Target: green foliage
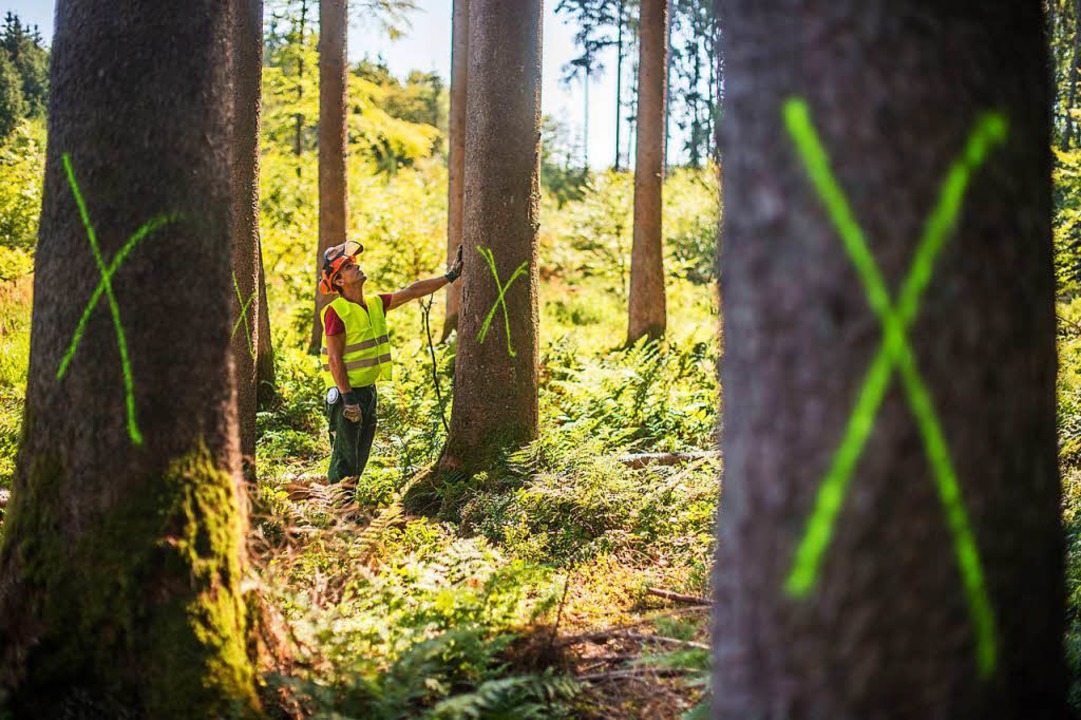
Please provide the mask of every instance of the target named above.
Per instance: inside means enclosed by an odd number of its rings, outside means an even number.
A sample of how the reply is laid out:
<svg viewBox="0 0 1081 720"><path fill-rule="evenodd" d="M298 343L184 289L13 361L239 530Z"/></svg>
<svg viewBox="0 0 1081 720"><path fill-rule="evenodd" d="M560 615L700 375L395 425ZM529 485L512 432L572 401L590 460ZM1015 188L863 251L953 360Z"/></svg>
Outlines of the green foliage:
<svg viewBox="0 0 1081 720"><path fill-rule="evenodd" d="M670 173L664 187L664 237L669 256L666 260L669 264L669 272L686 278L696 284L702 285L716 282L717 235L720 218L720 199L719 168L708 163L704 170L677 168Z"/></svg>
<svg viewBox="0 0 1081 720"><path fill-rule="evenodd" d="M443 80L436 72L411 71L404 83L391 75L388 67L381 61L372 61L364 58L354 67L353 72L356 76L377 86L382 92L381 106L389 116L415 124L427 125L445 129L446 105L447 100Z"/></svg>
<svg viewBox="0 0 1081 720"><path fill-rule="evenodd" d="M573 156L574 152L569 140L566 125L549 116L543 116L541 124L540 161L540 185L561 209L567 202L580 200L584 197L589 185L590 173L588 168L576 166Z"/></svg>
<svg viewBox="0 0 1081 720"><path fill-rule="evenodd" d="M1059 371L1057 388L1058 400L1058 425L1060 469L1063 486L1063 520L1066 550L1066 599L1067 633L1065 641L1071 681L1070 705L1075 716L1081 717L1081 327L1077 326L1081 318L1081 298L1075 298L1067 302L1060 302L1057 309L1060 318L1058 347Z"/></svg>
<svg viewBox="0 0 1081 720"><path fill-rule="evenodd" d="M15 65L5 53L0 50L0 140L7 138L22 119L27 115L29 107L22 94L22 83Z"/></svg>
<svg viewBox="0 0 1081 720"><path fill-rule="evenodd" d="M1053 186L1054 215L1052 224L1055 253L1055 271L1059 295L1074 295L1078 290L1081 271L1081 150L1062 151L1054 150Z"/></svg>
<svg viewBox="0 0 1081 720"><path fill-rule="evenodd" d="M22 120L6 141L0 141L0 283L28 275L32 269L32 252L37 240L45 157L45 124L39 120Z"/></svg>
<svg viewBox="0 0 1081 720"><path fill-rule="evenodd" d="M0 282L0 488L11 489L15 466L15 458L22 424L23 402L28 367L31 311L31 278L25 277L15 282Z"/></svg>
<svg viewBox="0 0 1081 720"><path fill-rule="evenodd" d="M49 51L45 49L43 39L37 28L23 25L17 15L9 11L5 17L3 30L0 34L0 47L14 66L19 76L21 93L26 106L26 115L36 118L43 118L46 110L48 94L48 77Z"/></svg>
<svg viewBox="0 0 1081 720"><path fill-rule="evenodd" d="M309 153L316 146L319 109L318 38L313 29L317 5L308 1L282 0L270 5L263 74L263 125L264 147L271 152L301 154ZM434 125L416 121L437 117L442 90L437 75L421 73L411 77L404 89L397 82L382 84L364 76L365 63L360 64L361 71L349 74L347 120L351 157L380 170L391 172L431 156L437 148L441 133ZM414 4L401 0L382 0L366 4L364 9L393 24L402 22ZM396 102L401 116L394 116L392 108ZM299 172L304 163L298 160L293 172Z"/></svg>

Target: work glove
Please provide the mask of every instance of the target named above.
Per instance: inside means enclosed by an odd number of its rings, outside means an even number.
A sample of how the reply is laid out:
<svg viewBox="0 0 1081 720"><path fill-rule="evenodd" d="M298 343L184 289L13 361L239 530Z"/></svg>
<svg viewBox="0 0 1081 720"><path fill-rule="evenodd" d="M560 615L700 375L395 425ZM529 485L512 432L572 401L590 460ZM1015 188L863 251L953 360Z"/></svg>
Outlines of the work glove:
<svg viewBox="0 0 1081 720"><path fill-rule="evenodd" d="M354 423L359 423L362 417L362 413L355 391L351 390L343 395L343 401L344 399L343 417L347 420Z"/></svg>
<svg viewBox="0 0 1081 720"><path fill-rule="evenodd" d="M362 417L361 407L357 404L346 404L343 409L343 417L347 420L354 423L359 423Z"/></svg>
<svg viewBox="0 0 1081 720"><path fill-rule="evenodd" d="M463 247L460 243L457 249L457 251L455 260L452 266L445 276L449 283L455 282L461 274L463 265Z"/></svg>

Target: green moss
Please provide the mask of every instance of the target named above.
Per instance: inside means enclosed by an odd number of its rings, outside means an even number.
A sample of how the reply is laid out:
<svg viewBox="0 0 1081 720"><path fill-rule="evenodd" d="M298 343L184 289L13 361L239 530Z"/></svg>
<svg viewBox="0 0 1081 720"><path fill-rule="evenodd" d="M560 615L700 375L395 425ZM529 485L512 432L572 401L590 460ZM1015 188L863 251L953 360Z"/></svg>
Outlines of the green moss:
<svg viewBox="0 0 1081 720"><path fill-rule="evenodd" d="M80 515L89 527L70 545L60 521L65 471L56 458L36 458L30 463L27 487L16 494L2 553L16 557L29 606L22 609L39 630L35 645L27 647L24 668L27 678L16 691L16 707L43 707L42 701L56 703L56 688L82 688L104 705L136 709L153 718L238 717L253 715L258 708L251 665L245 651L246 610L240 592L241 524L231 478L216 466L212 455L201 442L192 452L171 462L162 474L130 485L101 519L90 518L84 506Z"/></svg>

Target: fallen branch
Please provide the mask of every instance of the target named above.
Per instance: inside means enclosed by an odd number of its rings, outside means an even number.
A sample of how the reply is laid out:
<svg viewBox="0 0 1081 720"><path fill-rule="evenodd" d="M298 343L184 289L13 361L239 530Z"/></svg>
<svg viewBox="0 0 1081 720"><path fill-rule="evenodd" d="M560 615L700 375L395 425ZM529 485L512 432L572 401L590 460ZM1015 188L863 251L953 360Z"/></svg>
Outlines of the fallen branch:
<svg viewBox="0 0 1081 720"><path fill-rule="evenodd" d="M623 455L618 458L618 462L632 469L636 469L651 465L673 465L701 458L720 458L720 452L715 450L709 451L700 451L677 453L648 453Z"/></svg>
<svg viewBox="0 0 1081 720"><path fill-rule="evenodd" d="M682 668L638 667L639 668L623 669L575 676L579 682L591 682L640 678L641 677L677 677L695 673L700 671Z"/></svg>
<svg viewBox="0 0 1081 720"><path fill-rule="evenodd" d="M707 650L711 649L710 644L692 641L686 641L659 635L649 635L641 633L627 632L617 636L641 642L652 642L694 649Z"/></svg>
<svg viewBox="0 0 1081 720"><path fill-rule="evenodd" d="M707 606L711 606L712 602L709 598L687 595L666 590L654 588L647 588L644 592L648 595L664 599L673 602L677 602L694 605Z"/></svg>
<svg viewBox="0 0 1081 720"><path fill-rule="evenodd" d="M565 637L556 642L556 647L565 647L587 642L605 641L618 636L629 630L654 622L657 618L696 613L710 610L710 606L704 605L666 610L626 625L615 626L603 629Z"/></svg>
<svg viewBox="0 0 1081 720"><path fill-rule="evenodd" d="M1057 315L1057 320L1068 325L1073 328L1075 332L1081 334L1081 327L1078 323L1066 318L1061 315Z"/></svg>

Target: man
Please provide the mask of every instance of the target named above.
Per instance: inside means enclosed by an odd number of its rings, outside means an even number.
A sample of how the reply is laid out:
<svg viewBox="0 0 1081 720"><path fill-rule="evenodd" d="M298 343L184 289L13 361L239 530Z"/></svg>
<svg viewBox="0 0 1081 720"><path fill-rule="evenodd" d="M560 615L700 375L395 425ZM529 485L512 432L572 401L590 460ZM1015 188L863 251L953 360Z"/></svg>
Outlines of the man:
<svg viewBox="0 0 1081 720"><path fill-rule="evenodd" d="M328 472L328 482L337 483L346 477L360 476L367 464L376 431L377 381L391 378L391 359L385 317L389 311L411 300L428 296L458 279L462 269L462 247L459 246L455 263L445 275L418 281L397 292L377 295L366 300L363 287L367 277L357 263L357 255L364 250L359 243L348 241L325 251L319 289L326 294L338 294L321 312L323 328L323 353L326 357L322 375L327 386L326 407L332 446L332 452Z"/></svg>

